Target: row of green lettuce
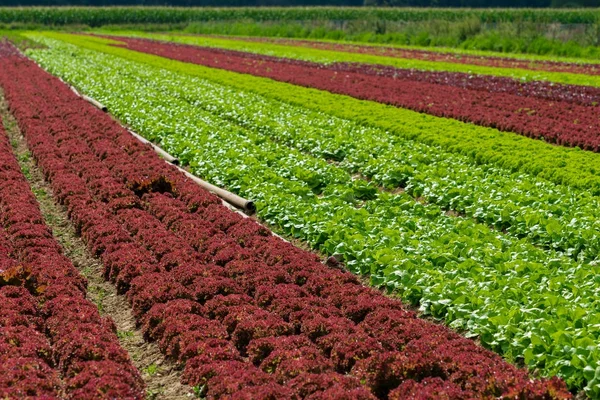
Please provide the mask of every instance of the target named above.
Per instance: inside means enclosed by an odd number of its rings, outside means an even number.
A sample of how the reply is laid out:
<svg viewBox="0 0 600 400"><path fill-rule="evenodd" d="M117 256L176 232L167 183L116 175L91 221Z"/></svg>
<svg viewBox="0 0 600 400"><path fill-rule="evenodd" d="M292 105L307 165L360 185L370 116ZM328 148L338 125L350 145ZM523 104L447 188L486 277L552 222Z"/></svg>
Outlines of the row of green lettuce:
<svg viewBox="0 0 600 400"><path fill-rule="evenodd" d="M600 396L595 376L600 373L600 350L596 344L600 335L599 286L595 279L600 269L594 262L581 262L553 250L543 250L522 239L495 231L471 219L449 216L437 205L418 202L406 193L388 193L353 175L353 167L340 152L315 143L311 152L309 143L293 140L302 136L298 131L308 116L316 116L312 137L338 123L356 138L373 134L368 128L324 114L276 103L252 93L170 70L72 46L63 42L39 37L50 49L32 49L27 53L44 67L106 104L117 117L188 164L196 174L257 201L260 217L289 235L299 238L328 254L341 254L350 269L357 273L370 274L373 285L383 286L437 318L444 318L450 326L478 336L483 344L503 354L508 360L521 362L546 374L563 376L572 388L583 388L592 396ZM224 104L223 95L234 95L231 108ZM393 144L407 143L406 151L410 153L413 142L400 139ZM273 115L255 115L269 111L263 107L272 107ZM331 156L339 162L326 162Z"/></svg>
<svg viewBox="0 0 600 400"><path fill-rule="evenodd" d="M116 36L137 37L206 47L226 49L326 64L341 62L373 64L390 66L405 69L415 69L429 71L441 71L509 77L526 81L539 80L545 80L557 83L600 87L600 76L588 75L565 72L555 72L468 64L395 57L321 49L263 41L249 41L242 38L232 38L171 34L124 31L114 31L109 33Z"/></svg>
<svg viewBox="0 0 600 400"><path fill-rule="evenodd" d="M334 163L350 175L363 177L380 187L391 191L401 188L413 197L469 217L519 239L523 238L543 248L555 249L583 262L597 261L600 250L600 199L582 190L556 184L522 173L512 173L492 164L476 165L466 156L447 152L437 147L390 135L380 129L362 126L352 121L205 80L194 79L194 88L172 86L171 94L233 123L261 134L265 138L325 161ZM325 183L320 176L312 176L306 181L317 194Z"/></svg>
<svg viewBox="0 0 600 400"><path fill-rule="evenodd" d="M517 238L526 238L536 245L561 251L576 259L588 262L596 259L600 250L600 200L584 191L564 186L559 186L523 173L511 173L492 164L475 165L467 156L447 152L437 147L389 135L380 129L360 125L350 120L336 117L314 110L286 103L250 92L199 81L191 94L187 87L180 87L174 94L246 128L263 133L272 139L319 158L335 162L350 174L360 174L378 185L392 190L401 187L414 197L473 218ZM313 177L312 188L317 189L323 184L317 177Z"/></svg>

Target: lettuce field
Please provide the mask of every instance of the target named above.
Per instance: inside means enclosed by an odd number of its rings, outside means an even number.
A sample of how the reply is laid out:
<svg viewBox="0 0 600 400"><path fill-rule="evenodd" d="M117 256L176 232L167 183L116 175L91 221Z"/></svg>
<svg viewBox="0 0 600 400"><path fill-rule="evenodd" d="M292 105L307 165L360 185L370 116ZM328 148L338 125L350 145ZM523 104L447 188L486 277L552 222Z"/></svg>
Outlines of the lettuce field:
<svg viewBox="0 0 600 400"><path fill-rule="evenodd" d="M467 399L600 399L600 61L340 42L99 29L85 32L20 31L0 40L0 295L0 398L77 399ZM257 215L244 215L230 199L233 195L254 201ZM229 192L229 197L199 184L194 176ZM157 146L176 158L178 166L156 153Z"/></svg>

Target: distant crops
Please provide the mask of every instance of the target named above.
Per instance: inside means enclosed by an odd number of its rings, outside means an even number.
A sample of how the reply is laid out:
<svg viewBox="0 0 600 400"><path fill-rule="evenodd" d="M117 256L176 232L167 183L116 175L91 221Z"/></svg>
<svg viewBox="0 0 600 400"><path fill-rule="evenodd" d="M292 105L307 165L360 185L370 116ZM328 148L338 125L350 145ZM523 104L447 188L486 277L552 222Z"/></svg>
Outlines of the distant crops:
<svg viewBox="0 0 600 400"><path fill-rule="evenodd" d="M600 18L600 11L577 9L572 10L502 9L426 9L398 8L394 9L313 7L305 8L213 8L125 7L96 8L84 7L33 7L31 8L0 8L0 23L10 24L15 23L54 25L88 25L94 27L113 24L162 24L228 20L284 21L331 20L343 21L360 20L412 21L438 20L455 21L478 17L484 23L514 22L518 21L542 23L585 24L596 23Z"/></svg>

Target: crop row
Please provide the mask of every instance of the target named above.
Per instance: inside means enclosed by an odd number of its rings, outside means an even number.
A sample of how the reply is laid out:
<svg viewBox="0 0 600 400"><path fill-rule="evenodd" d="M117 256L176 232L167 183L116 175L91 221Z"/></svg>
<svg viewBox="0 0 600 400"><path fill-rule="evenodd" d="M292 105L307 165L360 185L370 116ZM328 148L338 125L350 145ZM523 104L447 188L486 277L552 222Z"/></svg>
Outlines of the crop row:
<svg viewBox="0 0 600 400"><path fill-rule="evenodd" d="M558 184L583 189L592 194L600 194L600 162L597 154L559 146L555 146L514 134L452 120L430 116L404 109L368 101L364 101L331 93L274 81L269 79L195 65L106 45L111 42L104 39L45 32L44 37L51 37L82 47L189 76L194 76L220 83L242 90L248 90L267 97L314 110L321 111L334 116L355 121L363 126L374 127L384 130L394 137L412 140L437 147L449 152L462 154L478 164L488 164L500 166L508 170L528 173ZM43 52L30 50L31 54L41 59ZM27 35L38 40L46 40L38 35ZM534 159L530 154L537 154Z"/></svg>
<svg viewBox="0 0 600 400"><path fill-rule="evenodd" d="M563 374L573 386L585 385L584 369L595 364L595 354L585 353L583 365L567 369L558 366L573 357L571 351L587 334L592 341L597 333L578 331L572 343L564 347L552 343L553 329L540 322L562 320L568 330L580 323L579 308L591 310L585 300L574 302L557 293L573 293L578 297L594 296L594 285L588 280L594 266L579 264L553 252L544 252L528 244L494 232L469 220L448 217L436 206L418 204L407 194L389 195L360 180L353 180L350 174L339 167L285 146L306 132L310 142L322 131L306 128L291 138L282 136L282 130L296 131L301 128L292 121L298 109L267 102L263 109L258 96L228 91L213 84L150 67L47 41L51 47L58 46L58 52L45 51L35 56L43 65L109 105L115 114L151 139L160 140L163 146L187 162L202 176L258 200L261 216L292 235L303 239L330 254L341 253L352 271L371 274L373 283L387 285L410 301L421 305L423 310L481 336L482 342L513 359L523 358L532 367L541 366L538 353L552 354L552 359L544 362L548 374ZM325 131L330 126L352 129L350 122L315 114L306 115ZM383 143L387 134L358 129L356 136L379 135ZM218 97L232 99L231 109L219 104ZM506 287L511 287L513 301L505 302ZM532 344L531 335L542 339L543 345ZM545 304L551 298L560 313ZM542 279L548 284L531 286L531 282Z"/></svg>
<svg viewBox="0 0 600 400"><path fill-rule="evenodd" d="M178 98L257 133L257 141L269 139L328 162L334 162L349 174L330 178L324 167L319 168L320 175L297 176L308 182L312 190L318 192L326 182L338 182L358 173L380 186L390 189L403 188L414 198L422 198L447 210L456 211L518 238L525 238L538 245L563 251L573 258L588 261L596 259L600 243L596 233L600 207L599 200L583 191L555 185L532 176L512 173L502 168L477 165L463 156L445 152L437 148L391 137L381 130L362 127L351 121L273 100L251 93L196 79L184 85L174 75L146 80L147 85L167 91ZM95 94L102 96L102 92L96 89ZM136 84L144 84L139 77Z"/></svg>
<svg viewBox="0 0 600 400"><path fill-rule="evenodd" d="M573 73L591 75L600 75L600 65L596 63L589 64L570 61L557 61L540 57L535 57L524 55L509 55L503 56L491 55L487 52L467 51L443 49L433 49L406 47L392 47L381 45L354 44L341 42L300 39L296 39L261 37L251 37L246 36L238 38L244 41L274 43L285 45L296 46L363 54L367 54L390 57L425 60L454 63L497 67ZM230 36L221 37L235 39Z"/></svg>
<svg viewBox="0 0 600 400"><path fill-rule="evenodd" d="M322 64L345 63L356 63L392 67L399 69L413 69L425 71L439 71L502 77L528 81L542 80L556 83L599 87L600 83L600 76L566 72L547 71L505 67L457 63L453 61L447 61L413 58L400 58L387 55L360 53L291 45L227 37L203 36L122 31L108 32L116 40L124 36L128 36L212 48L217 48L245 52L260 55L267 55L303 61L308 61Z"/></svg>
<svg viewBox="0 0 600 400"><path fill-rule="evenodd" d="M549 142L596 151L600 150L599 122L595 117L594 108L557 101L549 101L528 97L526 93L511 93L500 88L495 91L489 91L485 87L475 89L454 87L450 91L445 77L436 77L437 82L421 76L407 79L403 74L388 70L388 75L363 73L365 66L355 65L341 69L313 63L300 63L289 60L240 52L178 45L147 40L120 38L129 49L196 64L264 77L280 81L393 105L442 117L446 117L543 139Z"/></svg>
<svg viewBox="0 0 600 400"><path fill-rule="evenodd" d="M62 249L45 223L36 200L13 154L8 139L0 122L0 252L0 398L54 398L63 397L77 399L108 398L143 398L144 385L138 372L132 364L126 351L119 344L112 319L101 317L96 306L85 298L86 282L67 257L62 254Z"/></svg>
<svg viewBox="0 0 600 400"><path fill-rule="evenodd" d="M517 370L492 353L444 328L416 318L397 302L363 286L351 274L324 267L316 257L273 236L257 224L230 211L162 161L147 147L140 144L112 119L78 100L64 85L49 77L31 62L16 59L3 66L1 81L34 155L89 246L103 258L107 278L116 280L131 300L136 315L149 339L157 340L164 353L185 365L184 382L196 385L207 384L209 397L224 395L255 396L329 398L342 395L358 398L436 395L468 396L531 396L569 397L559 381L530 380L525 372ZM59 121L50 117L58 112ZM60 187L68 183L69 190Z"/></svg>
<svg viewBox="0 0 600 400"><path fill-rule="evenodd" d="M491 93L501 93L520 96L522 98L531 98L564 104L571 103L586 106L596 106L600 101L600 88L586 86L566 85L545 81L522 81L511 78L436 71L405 70L392 67L376 66L352 63L335 63L328 66L331 70L341 72L350 71L407 81L416 81ZM303 63L307 65L313 65L315 63L287 60L287 62Z"/></svg>

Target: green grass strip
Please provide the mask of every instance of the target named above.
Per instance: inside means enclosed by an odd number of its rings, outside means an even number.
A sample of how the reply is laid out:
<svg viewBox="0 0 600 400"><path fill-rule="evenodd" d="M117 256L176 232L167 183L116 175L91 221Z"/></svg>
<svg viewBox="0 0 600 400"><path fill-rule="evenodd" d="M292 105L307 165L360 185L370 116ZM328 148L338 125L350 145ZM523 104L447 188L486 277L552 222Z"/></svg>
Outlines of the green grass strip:
<svg viewBox="0 0 600 400"><path fill-rule="evenodd" d="M118 32L113 31L110 35L116 35L145 38L206 47L219 48L314 62L328 64L336 62L346 62L385 65L405 69L415 69L429 71L442 71L507 77L527 81L542 80L566 84L600 87L600 76L593 76L563 72L534 71L525 69L493 67L475 65L382 56L320 49L264 42L254 42L237 39L231 39L203 36L194 36L137 32L128 31Z"/></svg>
<svg viewBox="0 0 600 400"><path fill-rule="evenodd" d="M536 62L557 62L579 64L592 64L596 65L600 64L600 60L596 59L568 57L549 55L529 54L502 52L487 50L479 50L459 48L431 46L406 45L394 43L383 43L359 41L310 38L265 37L266 41L270 41L275 43L279 40L288 40L299 44L306 45L312 43L340 44L355 47L370 47L375 50L385 48L390 48L402 50L413 50L444 54L455 55L458 59L462 55L486 57L496 57L506 59L513 59ZM250 41L257 38L255 36L233 35L225 35L234 40L243 40ZM122 29L103 29L94 31L105 34L118 34ZM173 35L180 34L189 36L189 32L181 31L168 32Z"/></svg>

